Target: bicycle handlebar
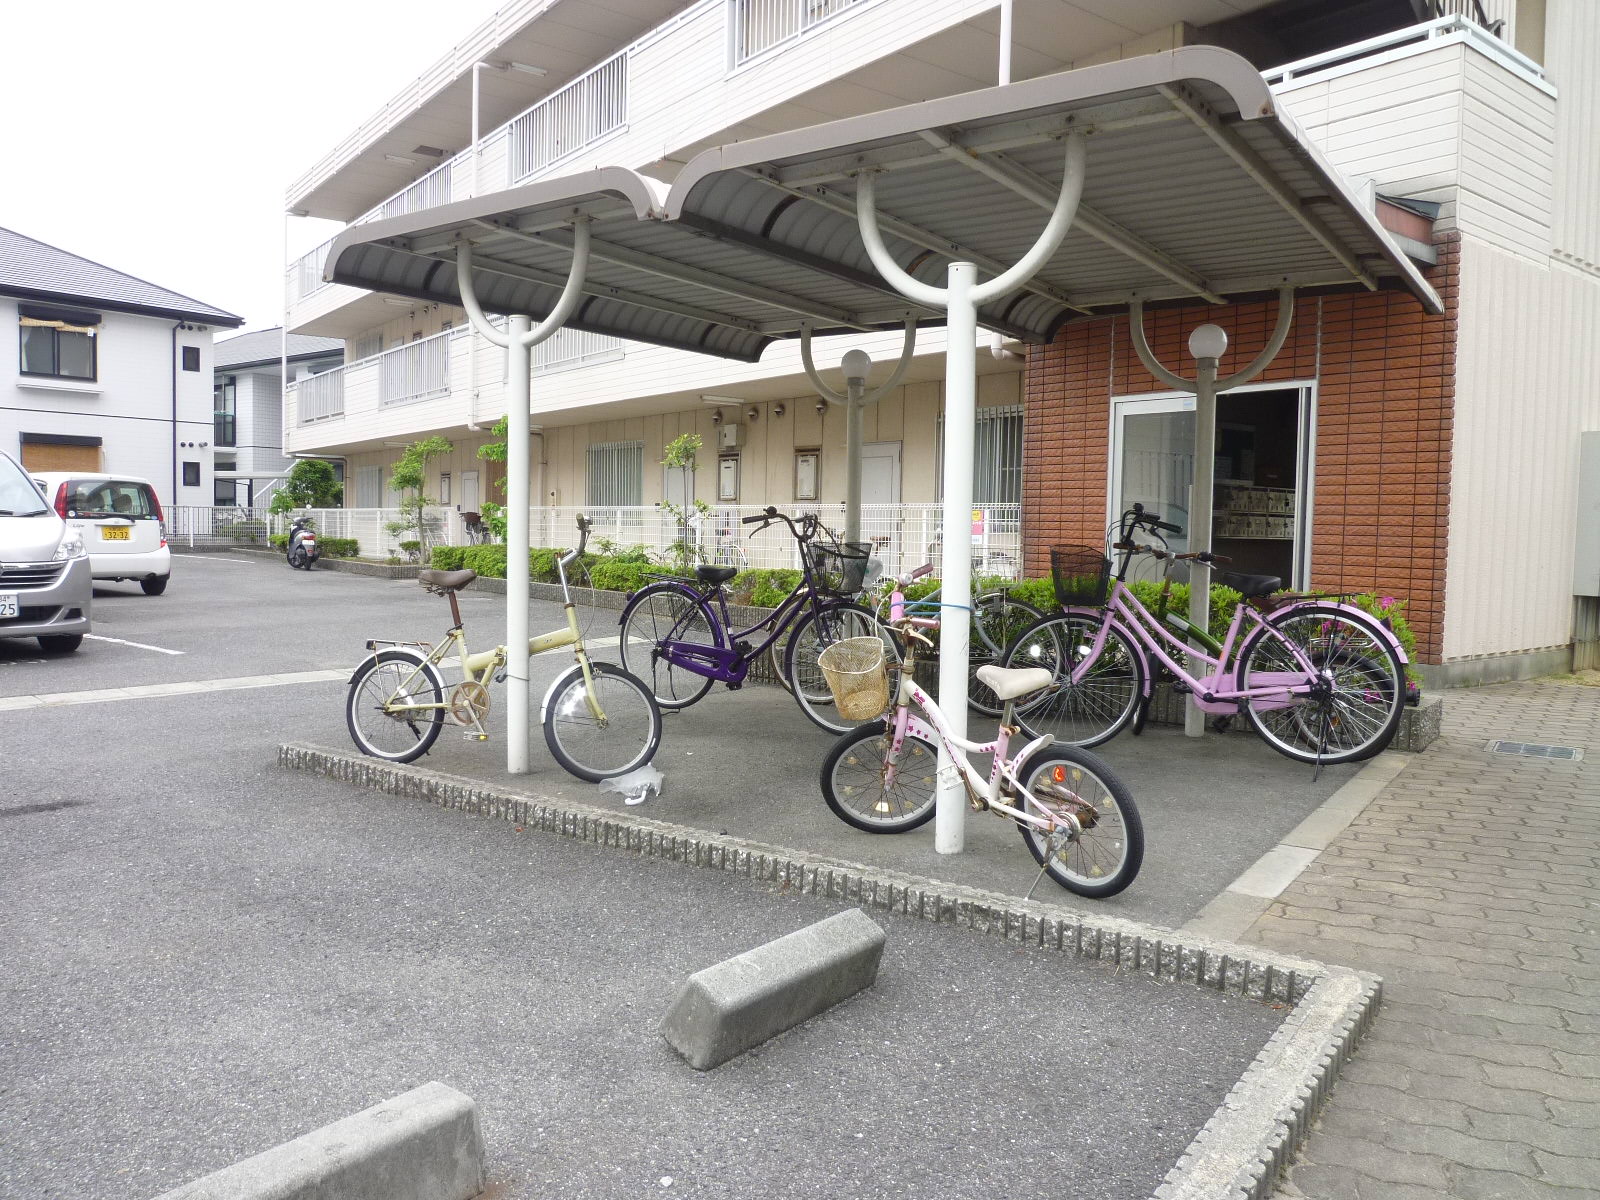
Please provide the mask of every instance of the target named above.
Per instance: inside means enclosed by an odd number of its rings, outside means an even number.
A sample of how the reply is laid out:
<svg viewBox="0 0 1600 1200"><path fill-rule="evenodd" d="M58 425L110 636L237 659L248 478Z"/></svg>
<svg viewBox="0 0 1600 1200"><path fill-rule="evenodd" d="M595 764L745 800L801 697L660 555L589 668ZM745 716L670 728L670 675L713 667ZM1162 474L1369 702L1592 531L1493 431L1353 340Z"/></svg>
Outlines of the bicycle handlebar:
<svg viewBox="0 0 1600 1200"><path fill-rule="evenodd" d="M577 518L577 526L580 532L580 539L577 547L561 557L560 565L564 568L577 561L585 550L591 527L591 522L585 517L580 514Z"/></svg>
<svg viewBox="0 0 1600 1200"><path fill-rule="evenodd" d="M1182 535L1183 530L1180 526L1161 520L1157 514L1146 512L1141 503L1135 502L1126 517L1133 516L1132 526L1143 524L1151 528Z"/></svg>
<svg viewBox="0 0 1600 1200"><path fill-rule="evenodd" d="M911 572L908 578L913 581L932 573L933 569L933 563L926 563Z"/></svg>
<svg viewBox="0 0 1600 1200"><path fill-rule="evenodd" d="M741 524L769 523L773 520L780 517L775 507L769 505L763 513L741 519Z"/></svg>

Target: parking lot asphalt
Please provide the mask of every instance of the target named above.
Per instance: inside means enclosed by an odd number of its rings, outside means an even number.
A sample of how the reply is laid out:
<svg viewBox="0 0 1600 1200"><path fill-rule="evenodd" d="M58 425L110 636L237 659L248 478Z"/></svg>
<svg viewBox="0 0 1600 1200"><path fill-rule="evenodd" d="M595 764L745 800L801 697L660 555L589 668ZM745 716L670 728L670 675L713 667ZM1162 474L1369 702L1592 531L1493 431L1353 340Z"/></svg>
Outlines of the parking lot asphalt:
<svg viewBox="0 0 1600 1200"><path fill-rule="evenodd" d="M1266 1005L1112 973L1018 946L879 915L891 938L879 984L870 992L710 1075L688 1071L655 1033L673 989L686 973L838 910L838 903L759 890L277 770L273 747L289 737L340 743L342 685L329 681L0 711L0 944L0 1197L145 1197L434 1077L480 1101L499 1195L1148 1195L1283 1016ZM99 640L69 660L47 660L0 642L0 692L11 697L310 670L355 661L363 637L441 630L443 603L408 584L186 559L165 598L106 588L95 603ZM728 795L759 766L766 810L807 804L781 758L827 744L770 688L705 701L705 769L688 746L667 763L672 819L683 821L693 787ZM499 597L472 597L466 609L488 642ZM502 747L450 742L450 754L492 766ZM750 742L728 729L735 705L755 729ZM539 753L540 784L568 787ZM692 740L687 716L668 738Z"/></svg>
<svg viewBox="0 0 1600 1200"><path fill-rule="evenodd" d="M1126 733L1097 750L1132 789L1146 828L1146 857L1140 876L1126 892L1105 901L1083 901L1043 879L1010 823L985 814L968 814L965 853L935 854L932 823L904 835L872 835L849 828L832 815L821 798L818 771L835 738L807 721L787 693L773 686L750 685L734 693L717 686L697 705L667 717L656 764L665 776L664 792L637 811L677 823L1014 895L1034 889L1034 899L1176 927L1185 923L1353 775L1356 767L1326 767L1314 783L1310 768L1279 756L1254 737L1212 735L1190 740L1174 727L1151 727L1138 739ZM0 640L0 703L3 697L355 667L367 638L436 639L449 624L447 604L412 583L326 572L298 573L272 558L181 557L167 596L147 598L134 586L113 584L96 592L97 633L122 640L88 642L76 656L40 663L30 641L18 648ZM466 741L450 726L419 766L505 784L504 690L496 688L488 744ZM301 712L281 730L282 738L349 750L340 683L295 684ZM568 775L552 762L537 728L531 734L530 772L516 786L549 797L623 807L621 798ZM472 648L487 648L503 640L504 598L467 589L460 602ZM570 653L556 651L530 661L532 711L551 680L571 664ZM615 638L617 613L580 608L590 639ZM561 627L559 605L535 601L529 616L534 631ZM596 648L598 657L616 659L615 645Z"/></svg>

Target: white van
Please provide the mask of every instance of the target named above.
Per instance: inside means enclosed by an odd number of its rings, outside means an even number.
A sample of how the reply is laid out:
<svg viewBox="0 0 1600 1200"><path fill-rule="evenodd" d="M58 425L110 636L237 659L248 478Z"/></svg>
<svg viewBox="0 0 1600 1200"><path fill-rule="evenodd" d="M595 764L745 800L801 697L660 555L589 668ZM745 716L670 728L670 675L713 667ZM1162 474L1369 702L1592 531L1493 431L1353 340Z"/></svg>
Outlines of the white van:
<svg viewBox="0 0 1600 1200"><path fill-rule="evenodd" d="M35 637L46 654L74 652L91 628L92 579L81 533L69 527L45 501L31 479L11 457L0 452L0 638Z"/></svg>
<svg viewBox="0 0 1600 1200"><path fill-rule="evenodd" d="M161 595L169 584L171 564L164 519L155 491L148 481L130 476L86 473L42 472L33 476L57 514L83 537L94 580L137 580L147 595Z"/></svg>

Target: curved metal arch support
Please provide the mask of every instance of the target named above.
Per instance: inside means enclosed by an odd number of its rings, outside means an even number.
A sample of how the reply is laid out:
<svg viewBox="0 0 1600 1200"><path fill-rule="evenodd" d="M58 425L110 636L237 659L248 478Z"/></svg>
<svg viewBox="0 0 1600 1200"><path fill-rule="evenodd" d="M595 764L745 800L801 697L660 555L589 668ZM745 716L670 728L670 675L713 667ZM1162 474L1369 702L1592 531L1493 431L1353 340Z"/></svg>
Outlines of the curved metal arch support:
<svg viewBox="0 0 1600 1200"><path fill-rule="evenodd" d="M1027 282L1060 246L1076 214L1086 172L1086 135L1076 130L1065 137L1063 181L1053 210L1042 233L1027 253L1008 270L971 290L971 302L978 306L1007 294ZM901 268L887 251L877 219L875 187L876 172L866 171L857 177L857 214L864 245L874 266L896 290L917 303L938 308L948 308L950 291L918 281Z"/></svg>
<svg viewBox="0 0 1600 1200"><path fill-rule="evenodd" d="M1282 287L1278 293L1278 312L1274 330L1265 347L1249 365L1237 372L1216 382L1217 393L1225 392L1250 380L1271 364L1283 346L1291 329L1294 313L1294 295L1292 287Z"/></svg>
<svg viewBox="0 0 1600 1200"><path fill-rule="evenodd" d="M574 224L572 252L573 257L566 282L556 304L548 315L519 339L524 346L531 347L545 341L562 327L576 307L582 295L587 276L591 232L588 218L581 218ZM463 239L457 244L456 265L458 289L463 306L474 329L489 342L503 348L509 347L511 339L509 333L501 333L489 322L478 301L472 277L473 248L470 240Z"/></svg>
<svg viewBox="0 0 1600 1200"><path fill-rule="evenodd" d="M902 350L894 371L886 381L861 397L860 402L864 405L875 403L901 383L914 355L917 327L916 317L907 315ZM808 379L821 398L833 404L846 404L849 398L826 385L815 367L811 346L812 329L809 321L800 324L800 350L803 369Z"/></svg>
<svg viewBox="0 0 1600 1200"><path fill-rule="evenodd" d="M1144 325L1143 300L1135 297L1130 304L1129 318L1130 334L1135 351L1144 367L1157 379L1176 390L1194 393L1197 389L1197 383L1193 380L1186 379L1169 370L1156 359L1147 341Z"/></svg>

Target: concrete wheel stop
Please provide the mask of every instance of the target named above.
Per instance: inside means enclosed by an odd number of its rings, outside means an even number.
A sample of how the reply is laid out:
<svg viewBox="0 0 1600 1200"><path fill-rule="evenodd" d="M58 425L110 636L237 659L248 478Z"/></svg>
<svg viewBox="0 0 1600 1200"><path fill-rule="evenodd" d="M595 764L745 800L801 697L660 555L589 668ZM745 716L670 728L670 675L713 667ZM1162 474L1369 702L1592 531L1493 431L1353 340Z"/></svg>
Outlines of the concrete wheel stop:
<svg viewBox="0 0 1600 1200"><path fill-rule="evenodd" d="M155 1200L465 1200L479 1195L485 1187L485 1153L477 1106L472 1099L440 1082L430 1082L163 1194Z"/></svg>
<svg viewBox="0 0 1600 1200"><path fill-rule="evenodd" d="M684 982L662 1024L662 1037L696 1070L710 1070L864 990L875 981L886 939L885 931L857 908L840 913L694 973Z"/></svg>

